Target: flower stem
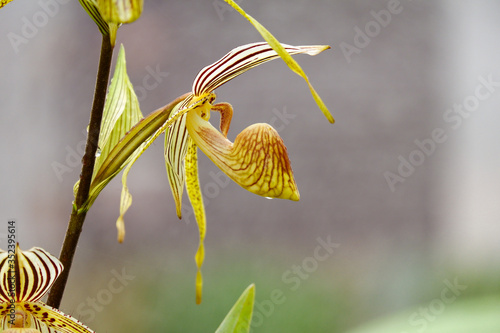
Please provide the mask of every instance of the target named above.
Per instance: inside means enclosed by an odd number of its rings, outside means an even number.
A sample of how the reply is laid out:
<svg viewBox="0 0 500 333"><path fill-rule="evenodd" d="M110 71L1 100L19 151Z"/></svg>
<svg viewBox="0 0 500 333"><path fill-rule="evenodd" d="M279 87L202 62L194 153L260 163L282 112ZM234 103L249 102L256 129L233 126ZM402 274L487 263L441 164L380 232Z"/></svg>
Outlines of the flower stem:
<svg viewBox="0 0 500 333"><path fill-rule="evenodd" d="M99 136L109 78L113 49L110 40L109 35L103 35L100 57L93 102L91 113L86 146L85 153L82 160L82 170L80 176L80 181L69 222L63 245L60 254L60 260L64 267L64 270L52 288L48 298L47 304L55 308L59 308L69 274L79 238L87 212L79 212L79 208L82 207L88 198L93 172L96 152L98 147Z"/></svg>

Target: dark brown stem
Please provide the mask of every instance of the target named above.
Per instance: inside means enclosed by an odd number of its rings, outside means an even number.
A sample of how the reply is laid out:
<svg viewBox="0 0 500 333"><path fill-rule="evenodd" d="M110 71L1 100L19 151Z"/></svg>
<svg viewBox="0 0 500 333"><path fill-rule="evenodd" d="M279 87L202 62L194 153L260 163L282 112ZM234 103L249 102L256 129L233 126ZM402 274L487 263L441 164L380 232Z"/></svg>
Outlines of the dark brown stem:
<svg viewBox="0 0 500 333"><path fill-rule="evenodd" d="M80 181L69 222L68 227L60 255L60 261L64 266L64 270L55 283L50 292L48 299L47 304L55 308L59 308L69 274L79 238L83 225L86 216L86 212L79 212L79 208L87 201L91 184L94 166L96 152L98 147L99 136L109 78L113 49L110 42L109 35L103 37L93 103L91 113L85 153L82 160L82 170L80 176Z"/></svg>

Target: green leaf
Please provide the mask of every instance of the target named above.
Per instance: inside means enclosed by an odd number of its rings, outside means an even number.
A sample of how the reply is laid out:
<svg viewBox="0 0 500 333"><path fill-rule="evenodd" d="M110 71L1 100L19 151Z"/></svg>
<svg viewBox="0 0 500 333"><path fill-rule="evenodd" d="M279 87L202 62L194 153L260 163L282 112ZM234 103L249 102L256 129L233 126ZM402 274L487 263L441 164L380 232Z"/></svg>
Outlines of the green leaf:
<svg viewBox="0 0 500 333"><path fill-rule="evenodd" d="M230 5L239 13L244 17L254 26L264 39L283 60L291 70L303 78L307 83L312 95L318 106L330 123L334 123L334 119L326 106L317 92L316 92L305 73L300 66L291 56L274 36L263 26L259 22L249 15L236 3L232 0L224 0Z"/></svg>
<svg viewBox="0 0 500 333"><path fill-rule="evenodd" d="M88 210L102 190L109 182L124 166L125 162L105 177L96 177L102 174L102 169L108 160L112 151L117 145L121 139L142 117L138 100L126 71L126 64L125 51L123 45L121 45L114 73L106 99L98 144L100 154L96 158L94 166L94 171L88 200L82 208Z"/></svg>
<svg viewBox="0 0 500 333"><path fill-rule="evenodd" d="M101 33L106 36L110 34L110 29L108 23L104 20L99 11L97 3L97 0L79 0L80 3L85 10L94 21L97 25Z"/></svg>
<svg viewBox="0 0 500 333"><path fill-rule="evenodd" d="M255 285L251 284L242 294L226 316L221 324L216 331L216 333L246 333L250 331L250 326L253 310L255 295Z"/></svg>

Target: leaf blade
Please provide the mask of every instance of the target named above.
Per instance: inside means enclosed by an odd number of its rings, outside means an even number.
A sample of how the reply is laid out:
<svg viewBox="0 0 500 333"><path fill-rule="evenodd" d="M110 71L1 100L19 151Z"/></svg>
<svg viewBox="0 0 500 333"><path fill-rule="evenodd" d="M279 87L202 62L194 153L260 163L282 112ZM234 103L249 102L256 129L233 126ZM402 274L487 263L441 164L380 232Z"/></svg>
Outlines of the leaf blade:
<svg viewBox="0 0 500 333"><path fill-rule="evenodd" d="M220 325L217 329L215 333L248 333L250 330L250 325L252 317L255 297L255 284L249 285L233 306Z"/></svg>

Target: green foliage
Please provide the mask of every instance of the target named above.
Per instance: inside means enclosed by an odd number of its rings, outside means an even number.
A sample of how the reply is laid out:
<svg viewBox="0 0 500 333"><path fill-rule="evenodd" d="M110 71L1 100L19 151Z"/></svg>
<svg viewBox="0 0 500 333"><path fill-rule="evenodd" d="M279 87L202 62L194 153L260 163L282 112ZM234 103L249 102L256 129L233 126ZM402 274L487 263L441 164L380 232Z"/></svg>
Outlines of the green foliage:
<svg viewBox="0 0 500 333"><path fill-rule="evenodd" d="M250 324L252 317L254 303L255 297L255 287L252 283L242 294L232 308L216 331L216 333L245 333L249 332L250 328Z"/></svg>

